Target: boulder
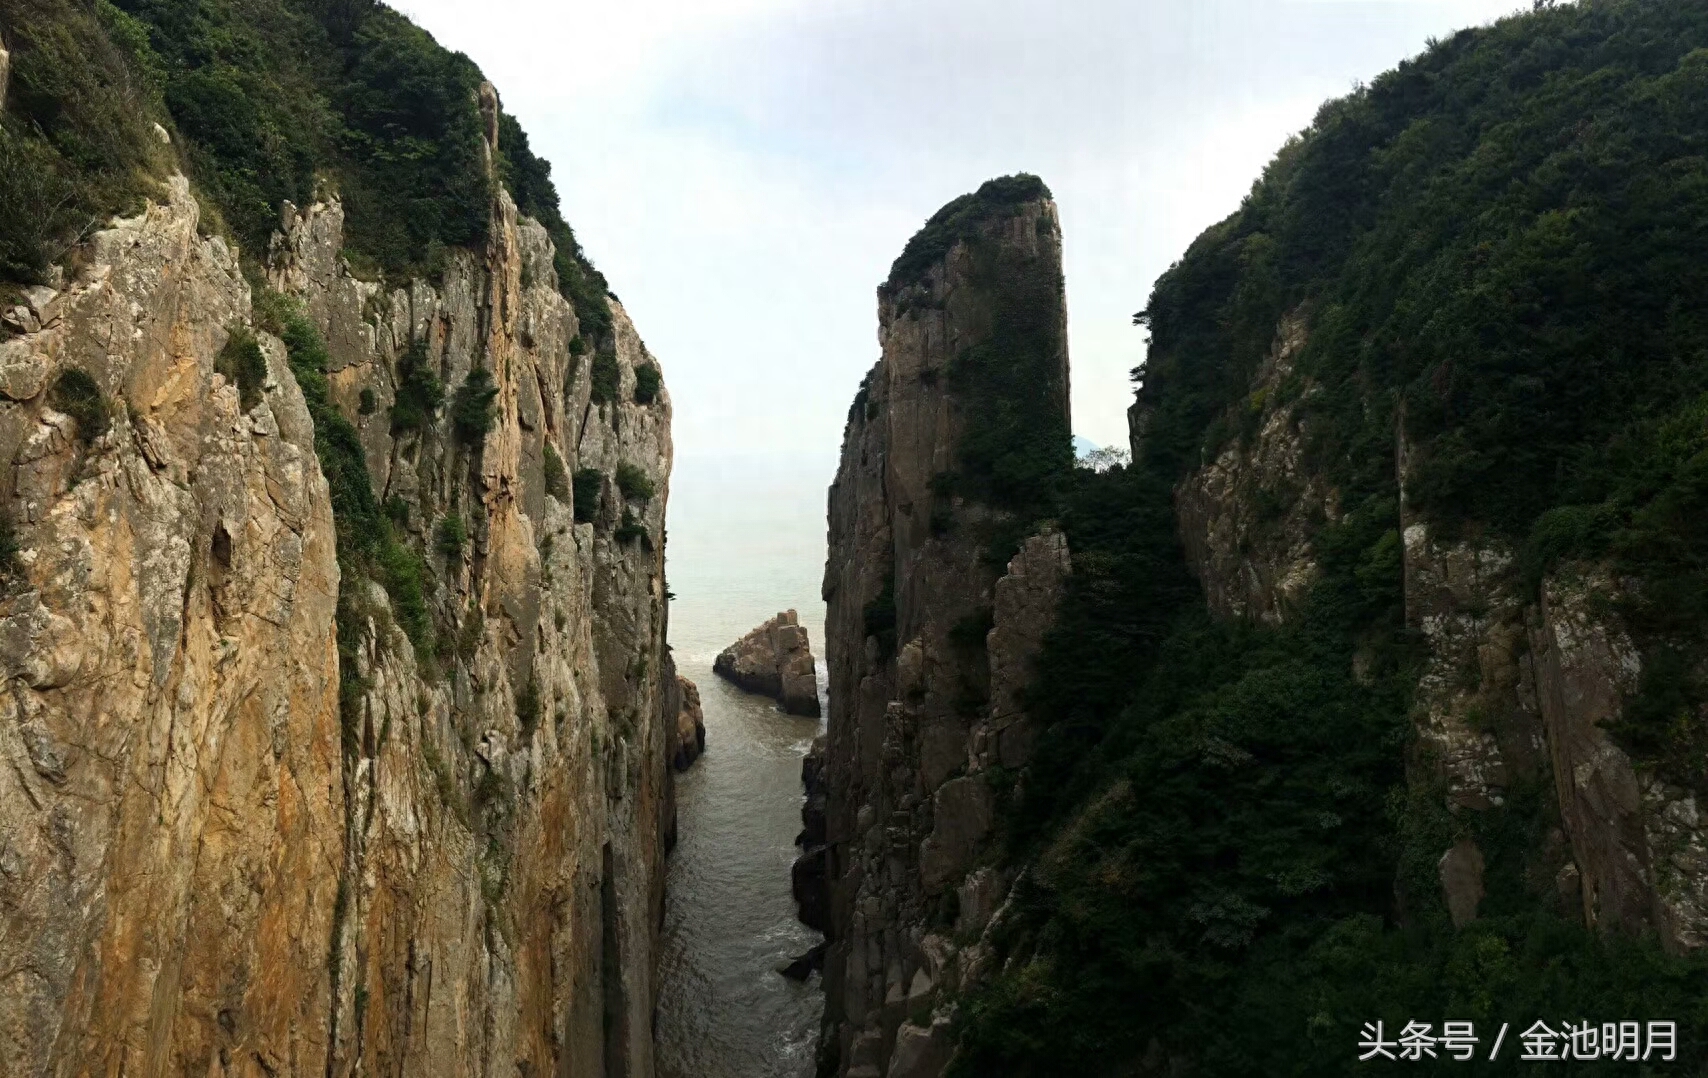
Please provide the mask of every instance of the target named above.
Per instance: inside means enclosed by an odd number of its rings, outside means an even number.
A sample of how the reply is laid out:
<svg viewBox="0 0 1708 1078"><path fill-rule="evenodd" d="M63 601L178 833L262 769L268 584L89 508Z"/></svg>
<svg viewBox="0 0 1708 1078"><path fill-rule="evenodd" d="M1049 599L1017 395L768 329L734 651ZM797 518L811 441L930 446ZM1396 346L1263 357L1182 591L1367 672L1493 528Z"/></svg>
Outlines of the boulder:
<svg viewBox="0 0 1708 1078"><path fill-rule="evenodd" d="M777 699L785 712L812 717L820 715L815 664L806 629L800 625L796 611L788 610L758 626L722 652L714 662L714 671L743 689Z"/></svg>

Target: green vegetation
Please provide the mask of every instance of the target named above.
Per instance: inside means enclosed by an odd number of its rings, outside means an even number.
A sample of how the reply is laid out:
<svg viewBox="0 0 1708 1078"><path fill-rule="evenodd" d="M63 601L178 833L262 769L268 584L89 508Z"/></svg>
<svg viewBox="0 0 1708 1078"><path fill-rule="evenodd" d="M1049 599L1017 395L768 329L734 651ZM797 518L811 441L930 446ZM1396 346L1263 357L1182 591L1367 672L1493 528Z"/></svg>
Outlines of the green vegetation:
<svg viewBox="0 0 1708 1078"><path fill-rule="evenodd" d="M933 367L920 371L920 382L934 386L944 374L960 412L968 417L957 450L960 472L934 477L934 495L957 493L1005 511L980 527L990 561L1003 565L1021 538L1055 513L1063 482L1074 466L1067 403L1065 320L1060 279L1039 271L1038 260L992 238L993 224L1018 213L1025 204L1050 197L1047 187L1034 175L996 178L945 206L908 242L881 291L892 296L916 282L956 244L964 244L969 257L968 284L986 299L992 318L987 336L955 354L944 373ZM849 422L872 418L869 373L850 408ZM932 534L945 537L956 524L946 499L931 510Z"/></svg>
<svg viewBox="0 0 1708 1078"><path fill-rule="evenodd" d="M267 374L267 365L256 338L246 327L236 326L231 331L215 362L215 370L238 388L240 396L240 409L247 413L260 402Z"/></svg>
<svg viewBox="0 0 1708 1078"><path fill-rule="evenodd" d="M490 373L484 367L476 365L471 370L452 398L451 415L454 432L459 440L470 445L480 445L495 423L494 405L497 389Z"/></svg>
<svg viewBox="0 0 1708 1078"><path fill-rule="evenodd" d="M39 282L73 245L115 213L134 211L144 195L160 195L150 177L162 174L170 155L149 128L161 108L146 56L137 49L146 39L133 20L104 0L14 0L0 10L0 32L12 57L5 112L0 115L0 281Z"/></svg>
<svg viewBox="0 0 1708 1078"><path fill-rule="evenodd" d="M646 527L634 513L632 509L625 506L621 520L613 536L619 544L639 540L645 548L651 549L650 537Z"/></svg>
<svg viewBox="0 0 1708 1078"><path fill-rule="evenodd" d="M645 363L635 368L635 380L634 399L636 403L647 405L653 403L657 398L662 385L662 377L657 365L650 363Z"/></svg>
<svg viewBox="0 0 1708 1078"><path fill-rule="evenodd" d="M437 373L429 362L425 341L412 341L398 361L395 399L391 411L391 428L394 434L425 430L444 400L444 389Z"/></svg>
<svg viewBox="0 0 1708 1078"><path fill-rule="evenodd" d="M579 354L574 347L584 334L597 342L614 344L606 278L592 266L561 213L557 194L550 177L550 163L533 155L525 132L510 114L501 112L499 125L500 167L503 180L522 212L536 219L546 228L555 246L554 266L560 292L573 303L581 333L571 340L571 355Z"/></svg>
<svg viewBox="0 0 1708 1078"><path fill-rule="evenodd" d="M625 461L618 464L615 478L617 485L625 500L649 501L655 494L654 484L643 469L632 463Z"/></svg>
<svg viewBox="0 0 1708 1078"><path fill-rule="evenodd" d="M412 644L423 665L431 658L431 622L424 593L427 570L421 556L398 537L393 521L382 508L373 491L363 448L353 424L332 404L326 375L327 351L318 333L298 309L273 297L264 309L274 312L279 321L262 327L278 334L285 343L289 363L306 400L315 430L315 450L330 491L336 535L337 557L347 586L340 587L337 623L343 716L347 732L358 719L349 709L365 689L357 673L356 655L367 629L367 617L359 607L362 590L355 582L368 578L380 583L389 595L392 614Z"/></svg>
<svg viewBox="0 0 1708 1078"><path fill-rule="evenodd" d="M596 469L587 468L577 470L573 477L573 516L576 523L591 523L597 518L600 495L604 476Z"/></svg>
<svg viewBox="0 0 1708 1078"><path fill-rule="evenodd" d="M894 263L883 290L892 293L919 279L924 272L942 259L957 242L975 238L988 221L1013 214L1017 207L1027 202L1052 196L1043 181L1034 175L1019 174L988 180L974 193L961 196L938 210L910 240Z"/></svg>
<svg viewBox="0 0 1708 1078"><path fill-rule="evenodd" d="M1074 466L1068 422L1064 321L1059 282L1037 272L1027 259L974 235L970 240L973 258L972 285L990 294L994 316L989 337L961 351L949 364L948 379L959 408L969 417L958 447L959 475L954 478L955 490L1009 511L1024 526L1053 514L1060 486ZM992 554L1005 563L1019 536L1005 536Z"/></svg>
<svg viewBox="0 0 1708 1078"><path fill-rule="evenodd" d="M442 518L436 532L436 545L440 553L449 559L460 558L466 548L468 540L467 528L463 517L459 514L451 513Z"/></svg>
<svg viewBox="0 0 1708 1078"><path fill-rule="evenodd" d="M48 397L50 405L55 409L69 416L75 421L79 440L87 445L109 430L110 419L107 401L98 384L90 374L80 368L72 367L62 371L51 386Z"/></svg>
<svg viewBox="0 0 1708 1078"><path fill-rule="evenodd" d="M1541 1017L1665 1011L1680 1021L1681 1073L1708 1064L1708 960L1666 956L1654 941L1592 935L1525 866L1554 824L1551 787L1516 778L1499 808L1449 815L1424 763L1407 783L1417 642L1403 622L1395 427L1413 446L1407 498L1439 532L1494 535L1522 550L1533 581L1565 558L1606 557L1645 583L1619 610L1646 646L1644 684L1617 733L1644 762L1700 789L1708 754L1694 676L1708 596L1708 324L1693 301L1706 271L1693 255L1707 220L1708 8L1625 0L1551 8L1457 35L1324 110L1277 158L1234 216L1204 233L1158 284L1139 320L1152 330L1148 363L1134 372L1149 423L1141 460L1059 479L1054 501L1074 555L1074 572L1027 703L1043 729L1021 800L1008 801L1006 857L1031 864L998 937L998 976L963 1005L957 1075L1105 1075L1186 1068L1202 1074L1358 1074L1355 1046L1363 1022L1473 1020L1480 1032ZM1278 628L1213 622L1183 563L1170 501L1176 482L1222 443L1254 433L1251 379L1286 313L1307 319L1308 343L1275 395L1304 418L1307 465L1335 483L1345 515L1312 539L1323 575L1300 609ZM1478 921L1455 930L1441 898L1437 859L1458 837L1474 838L1489 863ZM1516 1054L1483 1070L1520 1074Z"/></svg>
<svg viewBox="0 0 1708 1078"><path fill-rule="evenodd" d="M0 509L0 582L9 581L16 577L20 567L18 557L21 551L21 546L18 540L15 520L10 511Z"/></svg>
<svg viewBox="0 0 1708 1078"><path fill-rule="evenodd" d="M563 460L552 443L548 439L544 448L544 480L546 493L564 503L570 500L570 481Z"/></svg>
<svg viewBox="0 0 1708 1078"><path fill-rule="evenodd" d="M375 0L18 0L0 11L0 29L12 53L11 87L0 127L0 281L36 282L79 239L115 212L134 210L172 166L184 166L203 201L204 220L233 236L250 259L264 251L285 199L303 207L328 192L337 192L346 208L345 259L364 280L438 274L452 249L480 244L487 233L493 191L484 163L483 124L477 96L482 74L466 56L443 48L400 13ZM500 112L499 174L521 210L543 223L556 246L557 287L574 304L583 334L603 343L612 335L606 285L563 220L547 163L534 156L515 118ZM167 147L151 129L157 121L173 136Z"/></svg>
<svg viewBox="0 0 1708 1078"><path fill-rule="evenodd" d="M620 377L620 369L615 352L601 351L595 354L592 364L590 400L596 404L604 404L613 402L617 399Z"/></svg>
<svg viewBox="0 0 1708 1078"><path fill-rule="evenodd" d="M531 674L517 697L516 708L518 722L524 738L531 737L538 724L541 713L541 702L537 678Z"/></svg>

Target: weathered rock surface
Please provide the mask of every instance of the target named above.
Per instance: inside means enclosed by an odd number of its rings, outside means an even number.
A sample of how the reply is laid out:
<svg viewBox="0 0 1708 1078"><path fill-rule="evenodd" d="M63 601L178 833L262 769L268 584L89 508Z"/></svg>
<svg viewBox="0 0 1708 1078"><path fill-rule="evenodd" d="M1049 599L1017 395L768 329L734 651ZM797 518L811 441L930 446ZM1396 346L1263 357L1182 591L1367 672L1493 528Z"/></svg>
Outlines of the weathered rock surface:
<svg viewBox="0 0 1708 1078"><path fill-rule="evenodd" d="M1274 345L1257 370L1250 396L1225 419L1228 428L1254 427L1248 440L1231 435L1213 459L1181 483L1176 498L1177 520L1183 547L1205 590L1211 609L1225 617L1246 617L1277 624L1303 597L1319 575L1311 542L1318 521L1339 518L1337 493L1303 467L1303 432L1298 408L1317 390L1308 383L1287 401L1281 398L1306 339L1304 316L1296 312L1280 324ZM1137 410L1130 412L1135 461L1142 450L1144 414Z"/></svg>
<svg viewBox="0 0 1708 1078"><path fill-rule="evenodd" d="M820 716L816 668L806 628L800 625L796 611L788 609L752 630L718 655L714 663L714 672L746 690L777 699L785 712L811 717Z"/></svg>
<svg viewBox="0 0 1708 1078"><path fill-rule="evenodd" d="M1412 702L1416 738L1411 780L1438 792L1449 814L1478 813L1502 807L1514 784L1552 781L1558 824L1552 840L1523 853L1521 871L1541 901L1580 914L1586 924L1629 933L1657 930L1668 947L1679 951L1708 943L1708 827L1692 794L1638 768L1607 733L1640 680L1641 653L1614 611L1631 586L1590 565L1560 567L1543 579L1539 603L1506 545L1473 532L1443 540L1405 499L1415 463L1404 434L1396 437L1395 470L1402 500L1395 543L1403 572L1406 623L1424 648ZM1297 378L1287 398L1281 391L1304 341L1303 319L1296 312L1279 325L1275 346L1258 369L1247 405L1228 421L1249 423L1248 437L1233 440L1175 491L1182 542L1214 612L1275 623L1287 620L1316 577L1314 533L1339 517L1338 495L1303 465L1304 429L1294 415L1315 389ZM1477 917L1489 853L1463 837L1439 855L1442 895L1456 924ZM1142 452L1147 417L1137 405L1129 415L1135 453Z"/></svg>
<svg viewBox="0 0 1708 1078"><path fill-rule="evenodd" d="M670 459L669 398L633 403L634 368L653 361L615 301L610 339L622 389L615 403L592 403L589 366L568 353L578 316L555 289L550 242L500 194L484 247L452 254L442 279L387 290L353 278L341 260L343 210L336 201L288 210L268 268L273 286L300 299L328 343L331 396L360 433L377 497L395 507L409 545L427 553L425 597L438 644L407 637L385 591L360 571L341 571L311 417L279 341L260 334L268 372L260 402L246 412L213 363L231 328L251 322L251 292L224 242L199 236L196 204L179 178L166 201L95 235L64 291L30 299L35 328L0 345L0 494L22 547L18 577L0 596L0 655L9 676L0 729L10 765L0 769L0 1073L20 1075L652 1074L653 957L672 807L668 748L680 727L665 633L662 535ZM442 413L418 430L394 432L388 418L403 356L413 348L453 392L479 366L496 386L494 425L478 445L458 440ZM93 439L48 404L45 386L70 366L87 370L112 406L108 429ZM545 484L542 461L549 442L570 470L596 468L604 477L596 520L580 524ZM645 501L624 497L611 477L620 462L643 468L658 492ZM452 513L468 522L469 543L448 553L427 538Z"/></svg>
<svg viewBox="0 0 1708 1078"><path fill-rule="evenodd" d="M1031 745L1018 694L1055 607L1069 562L1064 538L1049 530L1029 538L1002 573L984 559L984 529L997 510L944 492L938 476L955 470L967 415L940 371L993 333L994 275L1026 281L1033 294L1054 298L1058 348L1048 391L1067 418L1067 363L1058 220L1053 202L1041 196L996 215L913 280L879 290L881 359L868 376L850 416L829 508L829 552L825 580L830 709L822 755L808 756L802 856L794 873L803 919L821 920L829 941L824 968L826 1011L820 1050L821 1074L928 1077L941 1074L952 1052L946 1012L953 991L976 973L979 947L959 948L929 931L937 912L976 875L978 895L990 901L1008 884L984 867L995 806L989 768L1024 765ZM967 626L988 626L982 640L968 640Z"/></svg>

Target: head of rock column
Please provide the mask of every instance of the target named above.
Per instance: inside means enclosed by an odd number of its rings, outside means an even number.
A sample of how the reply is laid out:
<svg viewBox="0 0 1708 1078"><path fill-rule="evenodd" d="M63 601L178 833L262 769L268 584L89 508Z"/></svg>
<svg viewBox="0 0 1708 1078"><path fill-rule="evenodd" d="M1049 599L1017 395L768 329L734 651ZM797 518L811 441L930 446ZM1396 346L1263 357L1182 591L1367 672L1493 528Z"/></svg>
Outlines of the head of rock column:
<svg viewBox="0 0 1708 1078"><path fill-rule="evenodd" d="M823 845L807 848L827 893L801 903L828 922L821 1074L936 1074L946 1056L933 1025L907 1021L938 1006L952 967L940 925L969 874L990 859L995 802L985 768L1023 766L1029 747L1015 703L1069 561L1064 540L1047 528L1058 484L1071 470L1068 362L1059 219L1046 186L1034 176L995 179L941 208L908 244L878 291L880 359L865 378L850 410L838 474L829 494L829 554L825 579L830 708L819 786L825 797Z"/></svg>

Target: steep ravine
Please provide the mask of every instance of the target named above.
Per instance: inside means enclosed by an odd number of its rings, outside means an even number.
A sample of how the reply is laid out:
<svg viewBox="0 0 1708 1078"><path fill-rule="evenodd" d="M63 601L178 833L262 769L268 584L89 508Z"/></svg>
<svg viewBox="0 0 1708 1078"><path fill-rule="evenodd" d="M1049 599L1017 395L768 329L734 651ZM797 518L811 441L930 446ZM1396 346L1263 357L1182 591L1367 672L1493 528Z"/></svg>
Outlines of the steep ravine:
<svg viewBox="0 0 1708 1078"><path fill-rule="evenodd" d="M345 212L337 197L285 210L264 266L274 296L261 300L226 241L198 228L199 204L178 176L144 211L94 234L61 286L30 291L24 330L0 343L0 491L16 532L18 568L0 603L0 647L10 679L0 729L9 762L0 776L0 1072L21 1075L651 1074L655 954L666 852L675 827L670 768L679 697L665 640L664 516L671 462L669 394L637 390L637 370L658 367L613 298L609 334L587 332L557 288L551 240L496 184L486 241L449 254L442 276L386 287L355 277L341 255ZM428 374L448 391L418 422L400 423L393 404ZM262 368L231 366L233 336L253 329ZM81 370L94 385L79 396L65 372ZM487 161L496 159L498 124L488 123Z"/></svg>

